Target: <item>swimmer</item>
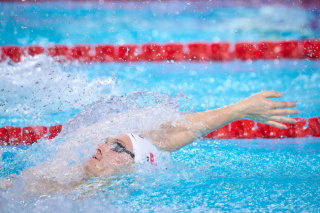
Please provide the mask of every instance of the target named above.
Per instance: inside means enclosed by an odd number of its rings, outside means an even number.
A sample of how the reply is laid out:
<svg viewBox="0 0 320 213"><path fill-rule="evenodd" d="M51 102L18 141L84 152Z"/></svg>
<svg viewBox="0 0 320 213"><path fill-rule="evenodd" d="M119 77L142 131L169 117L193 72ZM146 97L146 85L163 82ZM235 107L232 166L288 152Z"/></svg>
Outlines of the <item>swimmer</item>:
<svg viewBox="0 0 320 213"><path fill-rule="evenodd" d="M156 165L158 153L158 148L165 151L173 152L191 143L196 140L205 136L216 129L225 125L233 121L247 118L255 121L273 126L282 129L287 128L282 122L294 124L296 120L283 115L297 114L300 112L295 109L288 109L296 106L295 102L280 102L271 100L268 98L278 98L282 96L282 93L271 91L264 91L253 95L234 104L220 108L186 115L184 120L174 123L168 123L161 125L160 129L145 133L142 136L129 133L105 139L104 143L98 146L96 154L85 163L84 167L87 172L89 177L95 177L103 175L112 175L115 171L124 166L136 163L142 163L146 161Z"/></svg>
<svg viewBox="0 0 320 213"><path fill-rule="evenodd" d="M120 170L129 169L131 164L148 162L153 165L157 165L158 149L165 151L172 152L176 151L198 139L203 137L214 130L236 120L247 118L282 129L288 128L279 122L296 123L295 119L283 116L287 115L300 113L295 109L288 109L296 106L295 102L280 102L271 100L268 98L278 98L282 96L282 93L271 91L264 91L253 95L234 104L220 108L185 115L182 119L177 122L165 123L161 125L159 129L144 133L140 135L130 133L126 133L113 137L106 138L103 143L98 146L95 154L86 162L81 166L81 170L84 170L83 175L78 181L71 184L66 184L42 177L42 175L38 175L36 168L29 169L20 175L27 178L26 182L29 193L47 193L61 191L68 191L79 186L94 177L116 175ZM0 181L0 188L8 188L13 185L13 181L5 181L4 179ZM77 171L71 171L72 175L79 174Z"/></svg>

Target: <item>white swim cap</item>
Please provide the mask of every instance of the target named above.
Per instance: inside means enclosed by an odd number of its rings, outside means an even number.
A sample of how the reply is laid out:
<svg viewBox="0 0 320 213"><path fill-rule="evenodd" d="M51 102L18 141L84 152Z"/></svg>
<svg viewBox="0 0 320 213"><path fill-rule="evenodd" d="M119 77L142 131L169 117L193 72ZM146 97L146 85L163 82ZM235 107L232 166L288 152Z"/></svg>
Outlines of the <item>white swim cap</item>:
<svg viewBox="0 0 320 213"><path fill-rule="evenodd" d="M133 147L133 151L135 155L135 163L142 163L146 161L150 162L152 165L156 165L156 163L155 161L159 154L159 152L157 148L151 142L136 134L127 133L129 134L126 134L130 137Z"/></svg>

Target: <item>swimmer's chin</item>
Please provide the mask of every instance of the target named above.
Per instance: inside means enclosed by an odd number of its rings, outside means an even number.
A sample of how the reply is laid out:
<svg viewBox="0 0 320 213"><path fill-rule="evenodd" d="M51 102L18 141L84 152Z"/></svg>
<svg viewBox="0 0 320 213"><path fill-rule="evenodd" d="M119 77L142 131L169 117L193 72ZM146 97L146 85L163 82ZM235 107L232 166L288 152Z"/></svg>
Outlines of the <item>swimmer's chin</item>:
<svg viewBox="0 0 320 213"><path fill-rule="evenodd" d="M99 174L95 173L97 172L91 171L91 166L89 165L93 162L97 161L96 159L92 158L90 158L87 162L83 164L84 172L84 179L87 180L88 180L95 177L99 176Z"/></svg>

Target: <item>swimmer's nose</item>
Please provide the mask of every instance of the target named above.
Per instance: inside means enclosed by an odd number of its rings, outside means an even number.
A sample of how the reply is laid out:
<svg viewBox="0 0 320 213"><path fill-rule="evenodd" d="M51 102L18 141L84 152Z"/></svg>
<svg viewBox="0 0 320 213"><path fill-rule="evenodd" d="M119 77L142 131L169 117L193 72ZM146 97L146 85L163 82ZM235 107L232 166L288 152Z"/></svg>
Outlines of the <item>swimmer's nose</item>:
<svg viewBox="0 0 320 213"><path fill-rule="evenodd" d="M99 150L100 148L101 154L107 153L106 152L108 151L109 147L109 145L107 144L100 144L98 147Z"/></svg>

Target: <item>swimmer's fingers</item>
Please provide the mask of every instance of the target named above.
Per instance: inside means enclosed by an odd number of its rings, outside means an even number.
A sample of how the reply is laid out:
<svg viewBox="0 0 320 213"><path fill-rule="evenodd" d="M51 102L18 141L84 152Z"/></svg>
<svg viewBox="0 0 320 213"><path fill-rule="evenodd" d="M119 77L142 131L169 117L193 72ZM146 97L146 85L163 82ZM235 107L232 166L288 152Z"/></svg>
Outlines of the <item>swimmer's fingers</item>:
<svg viewBox="0 0 320 213"><path fill-rule="evenodd" d="M286 125L279 123L275 121L269 121L265 122L265 124L269 124L268 125L276 127L281 129L285 129L288 127Z"/></svg>
<svg viewBox="0 0 320 213"><path fill-rule="evenodd" d="M272 115L288 115L295 114L299 114L299 111L295 109L273 109L269 111L269 114Z"/></svg>
<svg viewBox="0 0 320 213"><path fill-rule="evenodd" d="M284 122L293 124L297 122L295 119L281 116L271 116L270 119L271 120L273 121Z"/></svg>
<svg viewBox="0 0 320 213"><path fill-rule="evenodd" d="M271 106L274 108L280 108L282 109L295 107L296 105L296 103L294 102L283 102L271 101Z"/></svg>
<svg viewBox="0 0 320 213"><path fill-rule="evenodd" d="M262 95L267 98L278 98L282 96L282 93L274 91L265 91L261 92Z"/></svg>

